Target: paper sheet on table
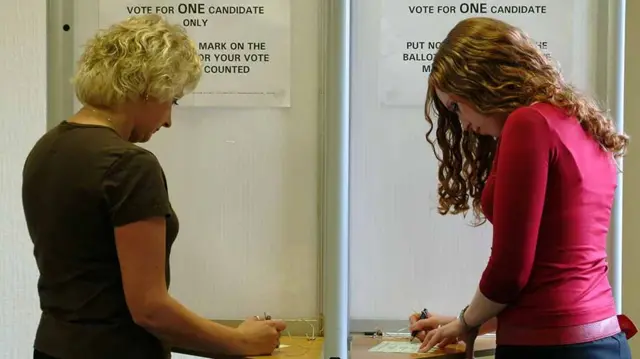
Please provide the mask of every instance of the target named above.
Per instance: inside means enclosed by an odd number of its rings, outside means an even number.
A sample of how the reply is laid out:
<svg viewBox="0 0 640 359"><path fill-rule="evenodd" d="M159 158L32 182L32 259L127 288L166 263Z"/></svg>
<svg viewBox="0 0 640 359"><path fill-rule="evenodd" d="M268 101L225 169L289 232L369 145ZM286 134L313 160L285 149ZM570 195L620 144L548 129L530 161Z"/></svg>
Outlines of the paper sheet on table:
<svg viewBox="0 0 640 359"><path fill-rule="evenodd" d="M369 349L369 352L399 353L418 353L421 343L413 343L406 341L384 341ZM429 353L438 349L437 347L430 349Z"/></svg>
<svg viewBox="0 0 640 359"><path fill-rule="evenodd" d="M184 354L174 353L172 355L172 359L193 359L201 358L203 357L191 355ZM281 344L277 350L282 348L286 348L290 346L291 345Z"/></svg>

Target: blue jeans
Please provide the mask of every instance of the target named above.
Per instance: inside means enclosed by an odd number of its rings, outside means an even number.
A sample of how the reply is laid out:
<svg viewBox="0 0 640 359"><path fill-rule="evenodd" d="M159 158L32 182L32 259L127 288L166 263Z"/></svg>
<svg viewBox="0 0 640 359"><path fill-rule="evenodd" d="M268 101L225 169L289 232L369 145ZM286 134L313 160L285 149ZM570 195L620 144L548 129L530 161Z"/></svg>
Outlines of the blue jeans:
<svg viewBox="0 0 640 359"><path fill-rule="evenodd" d="M631 359L631 352L624 332L613 336L590 342L570 345L552 346L499 346L496 348L495 359Z"/></svg>

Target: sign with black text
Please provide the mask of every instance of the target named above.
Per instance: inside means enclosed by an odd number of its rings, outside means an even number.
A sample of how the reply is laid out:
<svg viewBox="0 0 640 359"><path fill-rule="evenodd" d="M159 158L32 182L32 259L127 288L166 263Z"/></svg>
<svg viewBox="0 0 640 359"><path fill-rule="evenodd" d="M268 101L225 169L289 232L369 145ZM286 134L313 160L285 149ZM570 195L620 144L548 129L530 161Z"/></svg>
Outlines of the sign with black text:
<svg viewBox="0 0 640 359"><path fill-rule="evenodd" d="M432 62L441 42L452 28L461 20L471 17L491 17L505 21L524 30L537 44L542 51L560 65L570 66L574 60L572 48L575 37L582 35L576 33L573 26L574 0L532 0L525 2L509 0L492 0L481 2L471 2L459 0L383 0L381 26L381 36L379 66L380 92L379 96L382 103L389 106L423 106Z"/></svg>
<svg viewBox="0 0 640 359"><path fill-rule="evenodd" d="M127 0L99 0L100 26L105 27L131 16L154 13L165 16L169 22L180 25L185 28L197 47L203 64L203 77L195 91L181 99L180 105L210 107L290 107L290 25L290 0L259 0L241 1L207 0L197 3L185 3L174 0L140 0L135 2Z"/></svg>

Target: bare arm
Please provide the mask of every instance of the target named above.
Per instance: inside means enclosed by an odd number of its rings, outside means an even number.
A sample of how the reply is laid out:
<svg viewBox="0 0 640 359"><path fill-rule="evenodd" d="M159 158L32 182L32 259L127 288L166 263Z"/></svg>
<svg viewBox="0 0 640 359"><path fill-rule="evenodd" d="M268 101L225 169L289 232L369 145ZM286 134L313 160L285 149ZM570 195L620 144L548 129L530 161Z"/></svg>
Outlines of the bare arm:
<svg viewBox="0 0 640 359"><path fill-rule="evenodd" d="M494 318L508 305L497 303L489 299L478 289L464 315L465 322L469 325L474 326L481 325Z"/></svg>
<svg viewBox="0 0 640 359"><path fill-rule="evenodd" d="M169 295L165 282L165 219L160 216L122 226L115 229L116 244L127 305L134 321L139 325L163 340L173 345L214 354L242 354L243 338L236 329L218 324L205 319L190 311Z"/></svg>
<svg viewBox="0 0 640 359"><path fill-rule="evenodd" d="M482 325L481 326L479 330L479 335L482 335L490 333L495 333L497 329L497 318L495 317L487 321Z"/></svg>

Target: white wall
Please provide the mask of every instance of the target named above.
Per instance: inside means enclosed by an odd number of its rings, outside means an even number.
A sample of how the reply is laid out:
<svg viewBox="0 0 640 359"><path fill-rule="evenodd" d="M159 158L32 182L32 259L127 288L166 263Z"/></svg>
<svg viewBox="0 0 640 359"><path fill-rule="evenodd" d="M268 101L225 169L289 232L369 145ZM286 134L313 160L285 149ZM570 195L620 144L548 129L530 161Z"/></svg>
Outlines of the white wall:
<svg viewBox="0 0 640 359"><path fill-rule="evenodd" d="M24 222L21 201L21 176L23 161L34 142L46 129L46 2L41 0L3 0L3 9L0 13L0 358L7 359L29 358L33 355L32 343L40 312L36 294L37 269L31 252L32 248Z"/></svg>
<svg viewBox="0 0 640 359"><path fill-rule="evenodd" d="M173 127L150 142L149 146L158 156L165 169L174 206L181 220L181 233L172 253L172 293L190 307L209 318L224 319L242 319L265 311L280 318L318 317L319 245L318 201L319 171L318 112L319 100L319 16L320 0L291 1L291 107L283 109L195 109L181 108L175 111Z"/></svg>

